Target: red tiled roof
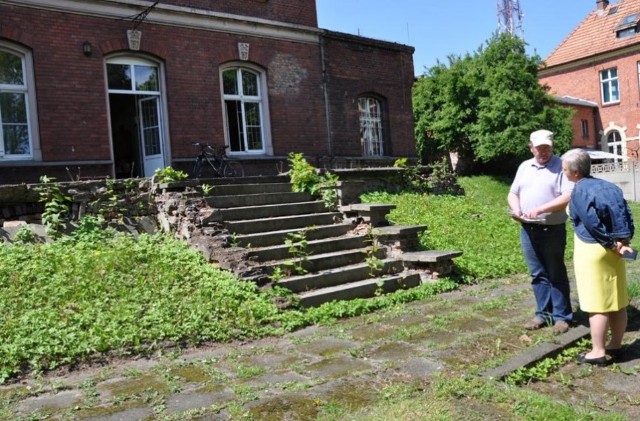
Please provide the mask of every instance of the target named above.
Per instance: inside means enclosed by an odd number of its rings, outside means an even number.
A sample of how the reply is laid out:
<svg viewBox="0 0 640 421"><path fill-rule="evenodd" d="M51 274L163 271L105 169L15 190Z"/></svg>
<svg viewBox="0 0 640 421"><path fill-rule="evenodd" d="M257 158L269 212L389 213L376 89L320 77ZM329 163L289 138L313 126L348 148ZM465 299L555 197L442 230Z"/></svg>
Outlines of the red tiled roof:
<svg viewBox="0 0 640 421"><path fill-rule="evenodd" d="M593 10L545 60L547 67L554 66L615 50L621 48L640 43L640 33L621 38L616 38L616 29L626 17L640 12L640 0L622 0L610 3L604 10ZM612 8L617 8L617 12L612 13Z"/></svg>

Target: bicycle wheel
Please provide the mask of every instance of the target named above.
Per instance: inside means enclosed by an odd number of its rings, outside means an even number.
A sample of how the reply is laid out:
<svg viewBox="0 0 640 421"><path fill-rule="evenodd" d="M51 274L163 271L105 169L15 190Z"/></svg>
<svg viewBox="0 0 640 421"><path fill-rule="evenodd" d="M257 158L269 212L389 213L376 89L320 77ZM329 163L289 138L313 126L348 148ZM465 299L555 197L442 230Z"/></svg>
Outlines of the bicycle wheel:
<svg viewBox="0 0 640 421"><path fill-rule="evenodd" d="M244 177L244 169L241 163L234 161L226 161L223 172L223 177Z"/></svg>
<svg viewBox="0 0 640 421"><path fill-rule="evenodd" d="M192 178L200 178L202 165L202 159L201 157L197 157L195 162L192 174Z"/></svg>

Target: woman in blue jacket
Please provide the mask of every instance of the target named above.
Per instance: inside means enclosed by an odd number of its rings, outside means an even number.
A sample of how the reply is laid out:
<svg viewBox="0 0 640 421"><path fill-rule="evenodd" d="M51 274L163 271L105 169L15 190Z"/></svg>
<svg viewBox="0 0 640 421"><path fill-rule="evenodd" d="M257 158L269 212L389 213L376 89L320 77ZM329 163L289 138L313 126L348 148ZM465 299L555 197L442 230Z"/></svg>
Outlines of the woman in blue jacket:
<svg viewBox="0 0 640 421"><path fill-rule="evenodd" d="M622 351L622 339L627 326L627 307L629 303L625 264L622 256L633 251L629 246L630 241L634 234L634 225L632 215L620 188L610 182L590 176L591 162L589 155L585 151L572 150L563 155L563 171L569 180L576 182L568 206L569 216L575 229L574 246L574 268L580 308L589 314L589 322L592 341L592 348L590 352L578 356L578 362L602 366L608 363L607 354L613 359L618 358ZM607 345L606 341L609 329L612 333Z"/></svg>

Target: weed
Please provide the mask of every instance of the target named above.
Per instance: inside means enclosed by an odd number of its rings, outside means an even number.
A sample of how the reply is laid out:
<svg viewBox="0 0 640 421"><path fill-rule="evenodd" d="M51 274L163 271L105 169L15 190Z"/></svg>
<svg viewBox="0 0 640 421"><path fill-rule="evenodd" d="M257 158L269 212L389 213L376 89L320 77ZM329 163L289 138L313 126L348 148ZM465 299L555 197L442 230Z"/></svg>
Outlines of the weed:
<svg viewBox="0 0 640 421"><path fill-rule="evenodd" d="M365 242L370 243L366 250L367 257L366 257L365 261L369 269L369 277L375 277L380 275L384 268L384 262L376 256L380 248L377 239L373 233L372 227L369 225L366 237Z"/></svg>
<svg viewBox="0 0 640 421"><path fill-rule="evenodd" d="M338 202L337 186L339 179L337 175L327 171L323 173L307 162L302 153L295 153L291 152L288 156L290 168L289 175L292 185L292 190L298 192L307 192L316 197L320 197L323 201L328 209L333 209L337 208Z"/></svg>
<svg viewBox="0 0 640 421"><path fill-rule="evenodd" d="M156 169L154 173L154 178L160 183L165 183L175 181L179 181L188 179L188 174L180 170L176 170L169 166L161 169Z"/></svg>
<svg viewBox="0 0 640 421"><path fill-rule="evenodd" d="M308 228L303 230L289 233L285 241L285 245L289 246L288 250L290 254L294 259L284 263L285 268L288 272L297 274L298 275L302 275L308 272L304 265L308 261L308 257L310 254L308 247L307 233L309 230Z"/></svg>
<svg viewBox="0 0 640 421"><path fill-rule="evenodd" d="M53 238L59 238L62 234L62 230L69 215L71 198L63 193L59 185L54 183L55 178L44 175L40 177L42 185L35 188L39 195L39 201L44 203L44 211L42 214L42 221L46 228L47 234Z"/></svg>
<svg viewBox="0 0 640 421"><path fill-rule="evenodd" d="M202 184L201 187L202 191L204 194L205 195L209 195L212 190L213 190L213 186L208 184Z"/></svg>
<svg viewBox="0 0 640 421"><path fill-rule="evenodd" d="M18 230L15 235L13 239L14 242L19 244L36 243L38 240L37 236L34 233L29 226L23 225Z"/></svg>

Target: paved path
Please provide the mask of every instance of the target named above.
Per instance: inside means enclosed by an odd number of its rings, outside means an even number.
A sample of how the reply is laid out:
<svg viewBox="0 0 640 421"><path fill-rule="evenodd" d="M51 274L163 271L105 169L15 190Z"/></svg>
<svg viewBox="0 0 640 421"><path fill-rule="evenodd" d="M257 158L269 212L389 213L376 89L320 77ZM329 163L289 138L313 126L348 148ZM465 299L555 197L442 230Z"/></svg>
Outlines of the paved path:
<svg viewBox="0 0 640 421"><path fill-rule="evenodd" d="M380 392L391 383L426 382L438 373L453 376L468 374L498 378L517 368L554 354L588 334L585 325L578 325L565 334L554 337L550 328L528 333L520 327L532 316L533 301L527 277L521 276L510 280L488 281L429 299L338 322L328 326L312 326L278 338L268 338L244 343L216 344L180 352L169 350L150 359L113 361L101 367L92 367L0 387L0 409L20 419L85 420L233 420L237 419L274 420L314 420L327 403L355 410L381 400ZM631 343L629 359L614 368L597 368L588 376L575 374L584 372L585 367L568 362L562 369L564 375L574 378L572 388L559 391L557 382L539 382L524 386L548 394L554 398L581 405L588 402L605 405L634 419L640 419L640 340L638 311L633 311L631 324L625 342Z"/></svg>

